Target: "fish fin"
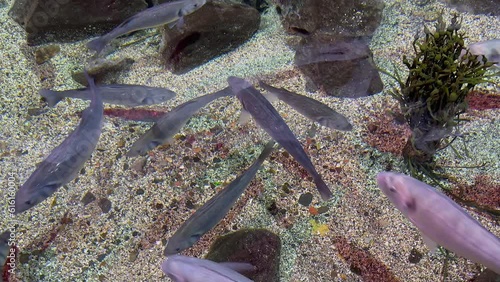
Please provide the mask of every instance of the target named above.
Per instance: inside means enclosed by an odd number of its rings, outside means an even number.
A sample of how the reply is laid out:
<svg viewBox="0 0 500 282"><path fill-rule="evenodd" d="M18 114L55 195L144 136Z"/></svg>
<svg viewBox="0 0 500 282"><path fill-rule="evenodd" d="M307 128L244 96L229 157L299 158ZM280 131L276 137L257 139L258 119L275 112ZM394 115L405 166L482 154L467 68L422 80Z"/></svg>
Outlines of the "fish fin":
<svg viewBox="0 0 500 282"><path fill-rule="evenodd" d="M316 178L314 181L318 190L323 201L327 201L333 197L333 195L331 191L327 185L318 174L315 178Z"/></svg>
<svg viewBox="0 0 500 282"><path fill-rule="evenodd" d="M39 95L43 97L47 102L49 107L54 107L58 102L62 100L63 96L62 98L59 94L58 96L58 92L46 89L40 89L39 91Z"/></svg>
<svg viewBox="0 0 500 282"><path fill-rule="evenodd" d="M174 26L176 27L178 31L182 31L185 25L184 23L184 19L185 18L181 17L180 18L176 20L169 23L168 24L168 25L171 30Z"/></svg>
<svg viewBox="0 0 500 282"><path fill-rule="evenodd" d="M431 254L435 253L436 249L437 251L438 244L422 233L421 234L421 235L423 239L425 244L429 250L430 250Z"/></svg>
<svg viewBox="0 0 500 282"><path fill-rule="evenodd" d="M251 115L247 110L243 109L242 108L240 115L238 123L241 125L245 125L246 124L250 121Z"/></svg>
<svg viewBox="0 0 500 282"><path fill-rule="evenodd" d="M256 267L253 265L249 263L235 262L219 262L219 264L225 267L233 270L240 273L245 272L251 272L256 270Z"/></svg>
<svg viewBox="0 0 500 282"><path fill-rule="evenodd" d="M97 52L97 54L101 53L108 41L104 36L101 36L87 43L86 47Z"/></svg>

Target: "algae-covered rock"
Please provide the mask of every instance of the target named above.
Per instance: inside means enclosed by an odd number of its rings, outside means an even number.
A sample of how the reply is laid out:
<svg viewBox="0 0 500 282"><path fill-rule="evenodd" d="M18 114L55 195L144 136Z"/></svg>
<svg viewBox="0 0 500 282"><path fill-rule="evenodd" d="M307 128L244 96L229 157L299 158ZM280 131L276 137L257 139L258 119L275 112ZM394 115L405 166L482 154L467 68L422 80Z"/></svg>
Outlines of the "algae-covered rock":
<svg viewBox="0 0 500 282"><path fill-rule="evenodd" d="M258 29L260 22L260 14L256 9L246 5L224 0L217 0L212 2L208 2L194 14L188 15L185 19L185 25L183 29L171 28L165 28L163 32L163 39L161 51L166 67L175 74L180 74L185 73L202 64L218 56L235 49L249 39Z"/></svg>
<svg viewBox="0 0 500 282"><path fill-rule="evenodd" d="M218 238L212 246L206 258L216 262L246 262L251 264L256 267L255 273L249 273L247 276L256 282L275 282L279 281L279 266L281 246L280 238L275 234L264 229L243 229Z"/></svg>

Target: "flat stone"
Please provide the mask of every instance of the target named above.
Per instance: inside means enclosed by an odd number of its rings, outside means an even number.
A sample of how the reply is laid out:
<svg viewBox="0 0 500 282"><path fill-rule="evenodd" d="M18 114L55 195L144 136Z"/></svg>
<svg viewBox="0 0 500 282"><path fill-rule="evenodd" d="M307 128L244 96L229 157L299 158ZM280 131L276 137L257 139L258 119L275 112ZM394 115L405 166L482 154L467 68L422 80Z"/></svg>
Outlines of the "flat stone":
<svg viewBox="0 0 500 282"><path fill-rule="evenodd" d="M279 268L281 245L279 236L271 232L264 229L243 229L220 237L215 241L206 257L208 259L217 262L246 262L255 266L257 270L253 273L242 273L256 282L279 282Z"/></svg>
<svg viewBox="0 0 500 282"><path fill-rule="evenodd" d="M98 1L80 0L16 0L9 12L9 16L11 17L26 30L28 44L37 44L57 41L61 42L69 41L73 41L86 38L91 34L99 34L107 32L123 21L127 18L147 7L146 1L140 0L102 0ZM93 24L94 29L83 29Z"/></svg>
<svg viewBox="0 0 500 282"><path fill-rule="evenodd" d="M228 0L216 0L207 3L196 12L185 17L185 25L183 29L172 28L164 27L163 34L162 43L160 51L167 69L171 71L175 74L183 74L216 57L235 49L244 43L256 32L259 27L260 21L260 14L256 9L247 5L235 3Z"/></svg>

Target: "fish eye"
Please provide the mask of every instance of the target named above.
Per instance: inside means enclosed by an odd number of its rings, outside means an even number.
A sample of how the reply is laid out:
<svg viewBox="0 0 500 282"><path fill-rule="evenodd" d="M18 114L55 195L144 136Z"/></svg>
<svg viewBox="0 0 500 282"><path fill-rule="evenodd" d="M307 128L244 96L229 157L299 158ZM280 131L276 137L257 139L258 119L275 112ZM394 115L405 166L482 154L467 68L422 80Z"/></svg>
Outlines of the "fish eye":
<svg viewBox="0 0 500 282"><path fill-rule="evenodd" d="M394 186L390 186L389 189L390 192L395 193L397 192L396 188Z"/></svg>

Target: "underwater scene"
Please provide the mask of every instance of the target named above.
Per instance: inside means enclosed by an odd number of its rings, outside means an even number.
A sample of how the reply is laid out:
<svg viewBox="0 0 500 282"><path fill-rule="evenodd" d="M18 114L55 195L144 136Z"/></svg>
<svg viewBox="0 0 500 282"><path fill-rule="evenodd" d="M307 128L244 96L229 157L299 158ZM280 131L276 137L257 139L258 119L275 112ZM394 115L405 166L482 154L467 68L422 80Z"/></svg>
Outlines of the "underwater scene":
<svg viewBox="0 0 500 282"><path fill-rule="evenodd" d="M121 0L0 0L1 38L0 94L0 166L1 186L0 253L1 281L94 281L255 282L322 281L500 281L500 1L496 0Z"/></svg>

